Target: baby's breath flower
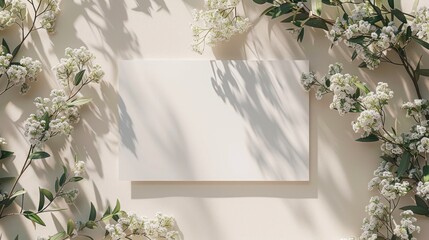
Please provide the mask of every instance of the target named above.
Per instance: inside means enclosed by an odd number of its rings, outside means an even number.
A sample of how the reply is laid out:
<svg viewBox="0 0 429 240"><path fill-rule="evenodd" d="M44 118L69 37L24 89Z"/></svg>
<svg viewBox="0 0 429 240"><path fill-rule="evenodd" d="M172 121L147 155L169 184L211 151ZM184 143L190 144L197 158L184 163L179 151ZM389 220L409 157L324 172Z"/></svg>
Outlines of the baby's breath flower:
<svg viewBox="0 0 429 240"><path fill-rule="evenodd" d="M239 1L237 0L206 0L205 9L203 10L194 10L193 15L193 22L191 26L193 37L192 49L201 54L204 50L206 44L210 46L215 46L217 43L227 41L234 35L246 32L250 26L248 18L235 15L235 9Z"/></svg>

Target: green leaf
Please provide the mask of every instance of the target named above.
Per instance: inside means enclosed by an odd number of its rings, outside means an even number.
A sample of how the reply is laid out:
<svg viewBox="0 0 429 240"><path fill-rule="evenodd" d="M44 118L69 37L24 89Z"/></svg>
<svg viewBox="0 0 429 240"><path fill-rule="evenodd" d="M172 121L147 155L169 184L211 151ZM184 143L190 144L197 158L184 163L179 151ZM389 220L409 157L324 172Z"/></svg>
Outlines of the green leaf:
<svg viewBox="0 0 429 240"><path fill-rule="evenodd" d="M12 52L12 55L15 56L16 56L19 51L22 44L20 44L16 47L15 48Z"/></svg>
<svg viewBox="0 0 429 240"><path fill-rule="evenodd" d="M80 99L76 99L69 103L68 102L68 106L80 106L88 103L92 101L92 99L90 98L78 98Z"/></svg>
<svg viewBox="0 0 429 240"><path fill-rule="evenodd" d="M57 176L55 183L55 192L58 192L59 190L59 180Z"/></svg>
<svg viewBox="0 0 429 240"><path fill-rule="evenodd" d="M96 210L92 202L91 201L90 213L89 217L89 221L94 221L96 218Z"/></svg>
<svg viewBox="0 0 429 240"><path fill-rule="evenodd" d="M112 214L117 214L120 210L121 207L120 204L119 200L117 198L116 204L112 212Z"/></svg>
<svg viewBox="0 0 429 240"><path fill-rule="evenodd" d="M66 238L67 236L66 232L65 231L61 231L63 232L60 232L50 237L49 236L49 240L62 240Z"/></svg>
<svg viewBox="0 0 429 240"><path fill-rule="evenodd" d="M15 179L15 177L1 177L0 180L0 185L11 181Z"/></svg>
<svg viewBox="0 0 429 240"><path fill-rule="evenodd" d="M356 36L358 37L351 38L348 40L346 41L362 45L363 44L366 37L364 36Z"/></svg>
<svg viewBox="0 0 429 240"><path fill-rule="evenodd" d="M428 165L424 165L426 166L423 166L423 182L428 182L429 180L429 167Z"/></svg>
<svg viewBox="0 0 429 240"><path fill-rule="evenodd" d="M301 28L301 29L298 35L297 40L297 41L302 42L303 41L304 33L304 28Z"/></svg>
<svg viewBox="0 0 429 240"><path fill-rule="evenodd" d="M427 49L429 49L429 43L418 38L414 36L411 36L412 39L416 41L416 42L422 46Z"/></svg>
<svg viewBox="0 0 429 240"><path fill-rule="evenodd" d="M23 189L22 189L18 191L16 191L13 195L12 194L10 198L15 198L26 193L27 192Z"/></svg>
<svg viewBox="0 0 429 240"><path fill-rule="evenodd" d="M394 16L399 20L404 23L407 23L407 20L403 12L397 9L394 9L391 11Z"/></svg>
<svg viewBox="0 0 429 240"><path fill-rule="evenodd" d="M24 215L25 217L33 222L43 226L47 226L46 225L40 217L36 214L30 211L24 211Z"/></svg>
<svg viewBox="0 0 429 240"><path fill-rule="evenodd" d="M267 2L267 0L252 0L256 3L259 4L263 4Z"/></svg>
<svg viewBox="0 0 429 240"><path fill-rule="evenodd" d="M70 177L70 182L79 182L79 181L83 180L83 177L76 176L71 178Z"/></svg>
<svg viewBox="0 0 429 240"><path fill-rule="evenodd" d="M45 201L45 197L43 193L42 194L40 187L39 189L39 202L38 211L40 211L44 206Z"/></svg>
<svg viewBox="0 0 429 240"><path fill-rule="evenodd" d="M399 166L397 170L397 177L401 177L408 169L410 164L411 154L407 151L403 153L402 156Z"/></svg>
<svg viewBox="0 0 429 240"><path fill-rule="evenodd" d="M394 163L395 161L396 163L396 159L392 157L388 156L384 155L386 156L381 156L379 157L388 162Z"/></svg>
<svg viewBox="0 0 429 240"><path fill-rule="evenodd" d="M14 240L18 240L19 239L19 235L17 235L14 239Z"/></svg>
<svg viewBox="0 0 429 240"><path fill-rule="evenodd" d="M277 7L274 6L271 6L269 7L262 12L260 16L266 15L270 16L272 15L267 14Z"/></svg>
<svg viewBox="0 0 429 240"><path fill-rule="evenodd" d="M62 187L65 183L66 179L66 175L63 173L60 178L59 182L59 186L61 186Z"/></svg>
<svg viewBox="0 0 429 240"><path fill-rule="evenodd" d="M323 29L327 31L328 31L328 28L325 22L322 20L318 18L311 18L307 20L304 24L311 27Z"/></svg>
<svg viewBox="0 0 429 240"><path fill-rule="evenodd" d="M372 134L371 134L366 137L359 138L354 141L363 142L374 142L379 141L379 139L376 135Z"/></svg>
<svg viewBox="0 0 429 240"><path fill-rule="evenodd" d="M41 193L50 201L52 202L54 199L53 195L50 191L46 189L40 188L39 191Z"/></svg>
<svg viewBox="0 0 429 240"><path fill-rule="evenodd" d="M4 52L6 53L10 53L10 49L5 39L3 37L2 42L2 47Z"/></svg>
<svg viewBox="0 0 429 240"><path fill-rule="evenodd" d="M419 75L425 76L429 77L429 69L420 69L417 71L415 72L418 72Z"/></svg>
<svg viewBox="0 0 429 240"><path fill-rule="evenodd" d="M109 205L108 207L104 213L103 216L103 218L107 216L111 213L111 209Z"/></svg>
<svg viewBox="0 0 429 240"><path fill-rule="evenodd" d="M388 0L389 7L392 9L394 9L394 0Z"/></svg>
<svg viewBox="0 0 429 240"><path fill-rule="evenodd" d="M44 129L45 131L49 129L50 119L50 114L47 112L45 112L43 116L42 115L42 119L46 122L45 123Z"/></svg>
<svg viewBox="0 0 429 240"><path fill-rule="evenodd" d="M287 18L281 21L284 22L289 22L301 20L306 20L308 17L308 13L300 13L292 15Z"/></svg>
<svg viewBox="0 0 429 240"><path fill-rule="evenodd" d="M71 219L69 219L67 223L67 234L70 236L74 235L73 234L73 232L75 228L75 222Z"/></svg>
<svg viewBox="0 0 429 240"><path fill-rule="evenodd" d="M418 206L406 206L399 209L404 210L409 210L413 211L414 214L423 215L427 215L425 216L429 215L429 209L427 208L422 207Z"/></svg>
<svg viewBox="0 0 429 240"><path fill-rule="evenodd" d="M420 207L427 208L428 208L428 207L424 199L417 195L415 195L416 205Z"/></svg>
<svg viewBox="0 0 429 240"><path fill-rule="evenodd" d="M75 75L74 81L74 85L76 86L80 84L83 78L85 71L85 69L80 71Z"/></svg>
<svg viewBox="0 0 429 240"><path fill-rule="evenodd" d="M322 3L327 5L334 6L335 6L335 2L331 2L331 0L322 0Z"/></svg>
<svg viewBox="0 0 429 240"><path fill-rule="evenodd" d="M356 87L357 87L362 91L366 93L366 94L370 92L370 91L367 86L360 82L356 82L354 83Z"/></svg>
<svg viewBox="0 0 429 240"><path fill-rule="evenodd" d="M41 151L37 152L35 152L31 154L29 158L34 160L35 159L44 159L50 157L50 155L48 153Z"/></svg>
<svg viewBox="0 0 429 240"><path fill-rule="evenodd" d="M0 150L0 160L3 159L5 159L13 155L15 153L8 151Z"/></svg>
<svg viewBox="0 0 429 240"><path fill-rule="evenodd" d="M357 66L360 68L367 68L367 64L364 62L361 63Z"/></svg>
<svg viewBox="0 0 429 240"><path fill-rule="evenodd" d="M90 229L94 229L97 225L98 224L94 221L88 221L87 223L86 221L85 227L89 228Z"/></svg>
<svg viewBox="0 0 429 240"><path fill-rule="evenodd" d="M352 55L351 58L352 61L356 59L357 55L357 51L355 50L354 50Z"/></svg>
<svg viewBox="0 0 429 240"><path fill-rule="evenodd" d="M5 4L5 0L0 0L0 7L3 8L4 8Z"/></svg>

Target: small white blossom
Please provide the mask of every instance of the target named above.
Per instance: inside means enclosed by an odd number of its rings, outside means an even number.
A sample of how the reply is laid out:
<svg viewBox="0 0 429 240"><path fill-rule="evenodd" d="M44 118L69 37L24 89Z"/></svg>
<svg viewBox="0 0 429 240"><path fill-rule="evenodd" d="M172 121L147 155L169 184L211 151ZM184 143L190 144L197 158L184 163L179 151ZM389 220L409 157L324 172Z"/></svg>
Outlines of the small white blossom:
<svg viewBox="0 0 429 240"><path fill-rule="evenodd" d="M402 218L400 222L400 225L395 224L394 235L402 240L409 240L412 235L414 232L419 233L420 231L420 227L413 224L418 220L413 216L415 214L410 210L406 210L400 214Z"/></svg>
<svg viewBox="0 0 429 240"><path fill-rule="evenodd" d="M360 113L359 118L358 116L357 121L352 123L353 129L356 132L363 131L362 137L363 136L364 137L368 136L371 132L375 132L381 129L382 127L381 116L379 112L371 109L370 110L366 110Z"/></svg>
<svg viewBox="0 0 429 240"><path fill-rule="evenodd" d="M75 176L81 176L85 171L85 162L83 161L76 161L74 165L74 168L73 172Z"/></svg>

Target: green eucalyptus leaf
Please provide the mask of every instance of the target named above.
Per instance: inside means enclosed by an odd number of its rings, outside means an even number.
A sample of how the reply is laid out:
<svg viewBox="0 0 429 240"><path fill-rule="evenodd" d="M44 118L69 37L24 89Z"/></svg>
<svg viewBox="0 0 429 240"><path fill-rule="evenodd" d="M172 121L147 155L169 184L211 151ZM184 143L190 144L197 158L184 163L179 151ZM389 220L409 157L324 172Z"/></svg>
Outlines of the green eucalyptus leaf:
<svg viewBox="0 0 429 240"><path fill-rule="evenodd" d="M414 36L411 36L412 39L422 46L427 49L429 49L429 43Z"/></svg>
<svg viewBox="0 0 429 240"><path fill-rule="evenodd" d="M11 181L15 179L15 177L1 177L0 180L0 185Z"/></svg>
<svg viewBox="0 0 429 240"><path fill-rule="evenodd" d="M356 36L358 37L351 38L346 41L362 45L363 44L366 37L364 36Z"/></svg>
<svg viewBox="0 0 429 240"><path fill-rule="evenodd" d="M13 194L12 194L10 198L15 198L26 193L27 192L23 189L17 191Z"/></svg>
<svg viewBox="0 0 429 240"><path fill-rule="evenodd" d="M258 4L262 4L267 3L267 0L253 0L254 2Z"/></svg>
<svg viewBox="0 0 429 240"><path fill-rule="evenodd" d="M10 49L5 39L3 37L2 42L2 46L4 53L8 54L9 52L10 54Z"/></svg>
<svg viewBox="0 0 429 240"><path fill-rule="evenodd" d="M47 112L45 112L43 116L42 115L42 119L45 121L45 125L44 129L45 131L49 129L50 121L50 114Z"/></svg>
<svg viewBox="0 0 429 240"><path fill-rule="evenodd" d="M292 15L287 18L281 21L284 22L290 22L300 20L306 20L308 17L309 16L308 13L299 13Z"/></svg>
<svg viewBox="0 0 429 240"><path fill-rule="evenodd" d="M55 183L55 192L58 192L59 190L59 179L57 176Z"/></svg>
<svg viewBox="0 0 429 240"><path fill-rule="evenodd" d="M108 207L104 213L103 215L103 219L106 215L107 216L111 213L111 209L109 205Z"/></svg>
<svg viewBox="0 0 429 240"><path fill-rule="evenodd" d="M53 195L50 191L46 189L40 188L39 191L44 196L50 201L52 202L54 200L54 196Z"/></svg>
<svg viewBox="0 0 429 240"><path fill-rule="evenodd" d="M397 177L401 177L408 169L410 164L411 156L411 154L407 151L403 153L402 156L399 166L397 170Z"/></svg>
<svg viewBox="0 0 429 240"><path fill-rule="evenodd" d="M80 84L83 78L85 71L85 69L84 69L80 71L75 75L74 81L74 85L76 86Z"/></svg>
<svg viewBox="0 0 429 240"><path fill-rule="evenodd" d="M94 221L88 221L87 223L86 221L85 227L89 228L90 229L94 229L97 225L98 224Z"/></svg>
<svg viewBox="0 0 429 240"><path fill-rule="evenodd" d="M68 102L68 106L80 106L88 103L92 101L92 99L90 98L78 98L80 99L76 99L72 101L69 104Z"/></svg>
<svg viewBox="0 0 429 240"><path fill-rule="evenodd" d="M354 83L356 87L357 87L362 91L366 93L366 94L370 92L370 91L367 86L360 82L356 82Z"/></svg>
<svg viewBox="0 0 429 240"><path fill-rule="evenodd" d="M40 152L35 152L31 154L29 158L34 160L37 159L44 159L50 157L50 154L47 153L43 151L38 151Z"/></svg>
<svg viewBox="0 0 429 240"><path fill-rule="evenodd" d="M361 63L357 66L360 68L367 68L367 64L364 62Z"/></svg>
<svg viewBox="0 0 429 240"><path fill-rule="evenodd" d="M301 28L301 29L298 35L297 40L298 42L302 42L303 41L304 33L304 28Z"/></svg>
<svg viewBox="0 0 429 240"><path fill-rule="evenodd" d="M419 75L426 76L428 77L429 75L429 69L419 69L418 72ZM417 73L417 70L416 71Z"/></svg>
<svg viewBox="0 0 429 240"><path fill-rule="evenodd" d="M67 223L67 234L70 236L74 235L73 234L73 232L75 228L75 222L71 219L69 219Z"/></svg>
<svg viewBox="0 0 429 240"><path fill-rule="evenodd" d="M71 178L70 177L70 182L79 182L79 181L83 180L83 177L76 176Z"/></svg>
<svg viewBox="0 0 429 240"><path fill-rule="evenodd" d="M0 160L3 159L4 159L8 158L14 154L13 152L2 150L0 150Z"/></svg>
<svg viewBox="0 0 429 240"><path fill-rule="evenodd" d="M368 136L356 139L355 141L362 142L374 142L379 141L379 139L376 135L372 134L368 135Z"/></svg>
<svg viewBox="0 0 429 240"><path fill-rule="evenodd" d="M5 0L0 0L0 7L3 8L4 8L5 4Z"/></svg>
<svg viewBox="0 0 429 240"><path fill-rule="evenodd" d="M396 0L388 0L389 7L392 9L394 9L394 1Z"/></svg>
<svg viewBox="0 0 429 240"><path fill-rule="evenodd" d="M45 202L45 197L43 193L42 194L40 187L39 189L39 202L38 211L42 210L44 206Z"/></svg>
<svg viewBox="0 0 429 240"><path fill-rule="evenodd" d="M399 20L404 23L407 23L407 20L403 12L397 9L394 9L391 11L394 16Z"/></svg>
<svg viewBox="0 0 429 240"><path fill-rule="evenodd" d="M260 16L266 15L270 16L272 15L267 14L277 7L274 6L271 6L269 7L262 12Z"/></svg>
<svg viewBox="0 0 429 240"><path fill-rule="evenodd" d="M91 201L90 213L89 217L89 221L94 221L96 218L96 210L92 202Z"/></svg>
<svg viewBox="0 0 429 240"><path fill-rule="evenodd" d="M323 29L327 31L328 31L328 28L326 24L322 19L316 18L311 18L306 21L305 21L304 25L310 26L311 27Z"/></svg>
<svg viewBox="0 0 429 240"><path fill-rule="evenodd" d="M22 43L20 44L16 47L15 48L12 52L12 55L15 56L17 55L21 47Z"/></svg>
<svg viewBox="0 0 429 240"><path fill-rule="evenodd" d="M420 207L427 208L428 208L428 206L425 200L419 196L417 195L415 195L416 205Z"/></svg>
<svg viewBox="0 0 429 240"><path fill-rule="evenodd" d="M406 206L399 209L404 210L409 210L413 211L414 214L423 215L427 216L428 214L429 216L429 209L427 208L422 207L418 206Z"/></svg>
<svg viewBox="0 0 429 240"><path fill-rule="evenodd" d="M117 214L120 210L121 207L120 204L119 200L117 198L116 204L112 212L112 214Z"/></svg>
<svg viewBox="0 0 429 240"><path fill-rule="evenodd" d="M351 58L352 61L356 59L357 55L358 55L356 50L354 50L352 55Z"/></svg>
<svg viewBox="0 0 429 240"><path fill-rule="evenodd" d="M428 182L429 180L429 167L428 165L424 165L426 166L423 166L423 182Z"/></svg>
<svg viewBox="0 0 429 240"><path fill-rule="evenodd" d="M50 237L49 236L49 240L62 240L66 239L67 235L65 231L61 231L63 232L60 232Z"/></svg>
<svg viewBox="0 0 429 240"><path fill-rule="evenodd" d="M24 213L23 213L25 217L33 222L43 226L47 226L46 225L43 221L37 214L30 211L24 211Z"/></svg>

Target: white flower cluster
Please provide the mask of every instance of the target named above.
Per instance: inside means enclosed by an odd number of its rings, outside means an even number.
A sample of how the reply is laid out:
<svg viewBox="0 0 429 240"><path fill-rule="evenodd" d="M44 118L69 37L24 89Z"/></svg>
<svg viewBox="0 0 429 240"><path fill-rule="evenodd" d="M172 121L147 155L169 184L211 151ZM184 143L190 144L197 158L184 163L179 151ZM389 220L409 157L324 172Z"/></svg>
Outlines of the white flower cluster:
<svg viewBox="0 0 429 240"><path fill-rule="evenodd" d="M106 224L106 230L110 236L114 240L120 240L125 239L130 236L146 236L152 239L158 239L160 238L170 240L178 240L179 236L178 232L171 230L174 226L175 222L174 218L160 213L156 214L155 218L149 219L145 217L140 217L133 213L126 213L124 212L116 224Z"/></svg>
<svg viewBox="0 0 429 240"><path fill-rule="evenodd" d="M75 161L73 172L75 176L81 176L85 171L85 164L86 166L85 162L80 160L81 161Z"/></svg>
<svg viewBox="0 0 429 240"><path fill-rule="evenodd" d="M338 73L341 73L342 69L342 65L340 63L337 63L329 65L329 69L328 74L322 77L320 81L318 80L317 79L314 72L304 73L302 74L301 79L301 84L307 92L308 91L312 89L310 88L315 88L316 92L316 97L319 101L327 92L328 94L331 90L329 88L331 83L330 81L330 77Z"/></svg>
<svg viewBox="0 0 429 240"><path fill-rule="evenodd" d="M340 115L344 115L344 114L349 112L353 109L356 102L356 98L352 96L356 93L357 88L355 84L357 81L357 77L347 74L336 73L329 78L330 82L329 88L334 94L333 101L330 105L330 109L336 109Z"/></svg>
<svg viewBox="0 0 429 240"><path fill-rule="evenodd" d="M78 107L69 105L67 101L68 99L64 90L59 90L55 89L51 91L50 98L43 98L39 97L35 98L34 103L37 109L36 114L31 114L29 118L25 122L25 136L29 139L30 143L38 148L41 148L44 142L50 138L59 134L69 135L73 129L72 124L77 123L79 119Z"/></svg>
<svg viewBox="0 0 429 240"><path fill-rule="evenodd" d="M426 200L429 200L429 182L423 182L419 181L417 185L416 192L416 194Z"/></svg>
<svg viewBox="0 0 429 240"><path fill-rule="evenodd" d="M356 133L360 131L364 131L363 132L362 136L364 137L368 136L371 132L375 132L380 130L383 127L381 118L382 118L381 114L378 111L371 109L367 110L362 111L356 121L357 122L352 122L352 125L353 129Z"/></svg>
<svg viewBox="0 0 429 240"><path fill-rule="evenodd" d="M30 57L23 57L20 61L20 65L15 64L8 67L6 71L6 74L11 86L21 85L21 93L24 94L30 89L29 82L37 81L37 76L40 71L41 73L41 65L40 61L31 59Z"/></svg>
<svg viewBox="0 0 429 240"><path fill-rule="evenodd" d="M327 37L335 44L343 40L346 45L354 49L358 57L365 63L368 68L372 70L378 67L381 62L380 58L393 46L395 46L400 42L400 37L405 31L400 31L393 21L382 27L376 26L370 23L368 19L371 16L375 14L371 5L367 2L366 2L356 4L351 16L346 19L342 18L337 18L336 21L329 32L327 33Z"/></svg>
<svg viewBox="0 0 429 240"><path fill-rule="evenodd" d="M386 105L387 105L389 100L393 98L393 91L389 88L387 83L379 82L376 88L375 94L374 92L370 92L363 97L362 96L359 100L363 103L362 104L365 108L366 109L371 109L380 110Z"/></svg>
<svg viewBox="0 0 429 240"><path fill-rule="evenodd" d="M406 210L399 215L403 218L401 218L401 224L395 226L394 233L395 236L402 240L417 240L417 238L411 236L414 232L419 233L420 231L420 227L413 224L418 220L414 217L414 213L410 210Z"/></svg>
<svg viewBox="0 0 429 240"><path fill-rule="evenodd" d="M65 53L65 58L61 58L59 64L53 68L56 75L62 86L65 87L73 86L76 74L83 70L86 70L80 84L87 84L91 82L99 83L104 75L100 65L92 63L95 57L89 50L84 47L81 47L76 49L66 48Z"/></svg>
<svg viewBox="0 0 429 240"><path fill-rule="evenodd" d="M425 115L429 115L429 101L425 99L415 99L414 102L407 102L402 105L402 108L406 110L407 112L407 117L413 117L417 119L419 119L425 116Z"/></svg>
<svg viewBox="0 0 429 240"><path fill-rule="evenodd" d="M0 9L0 30L3 30L8 27L14 24L18 19L22 21L25 20L26 16L26 6L25 1L21 0L5 0L4 3L4 7Z"/></svg>
<svg viewBox="0 0 429 240"><path fill-rule="evenodd" d="M418 38L423 40L427 42L429 41L429 9L426 7L420 7L414 14L415 18L411 21L410 26L412 31L415 33Z"/></svg>
<svg viewBox="0 0 429 240"><path fill-rule="evenodd" d="M378 233L380 229L381 229L383 225L383 221L388 217L388 209L386 205L379 200L381 199L377 196L373 196L375 197L371 197L369 205L366 206L366 211L369 216L364 218L362 228L363 231L360 237L361 240L376 240L378 237Z"/></svg>
<svg viewBox="0 0 429 240"><path fill-rule="evenodd" d="M49 33L53 33L55 30L55 23L57 16L58 15L60 11L59 4L59 0L39 0L41 3L42 9L45 9L41 17L40 23L42 27L48 31Z"/></svg>
<svg viewBox="0 0 429 240"><path fill-rule="evenodd" d="M241 16L235 15L235 9L240 0L205 0L205 10L194 10L193 15L193 22L191 25L193 36L193 41L192 46L193 50L201 54L204 50L206 44L213 46L220 42L227 41L234 35L246 32L250 26L249 19Z"/></svg>
<svg viewBox="0 0 429 240"><path fill-rule="evenodd" d="M4 52L2 48L0 46L0 75L1 75L5 74L7 70L10 65L11 62L10 62L13 56L11 54Z"/></svg>
<svg viewBox="0 0 429 240"><path fill-rule="evenodd" d="M388 156L393 157L397 156L402 155L403 151L399 144L400 143L396 144L389 142L383 142L380 148L381 148L382 151L384 155ZM384 136L387 137L391 137L389 136Z"/></svg>
<svg viewBox="0 0 429 240"><path fill-rule="evenodd" d="M79 190L77 188L73 188L73 189L59 193L61 194L58 195L64 199L66 203L70 205L74 203L79 194Z"/></svg>
<svg viewBox="0 0 429 240"><path fill-rule="evenodd" d="M407 181L399 181L399 179L395 178L392 169L392 164L388 162L382 161L379 166L374 172L374 178L369 182L368 186L369 190L377 188L384 197L388 200L394 200L398 198L406 195L411 189L410 183Z"/></svg>

